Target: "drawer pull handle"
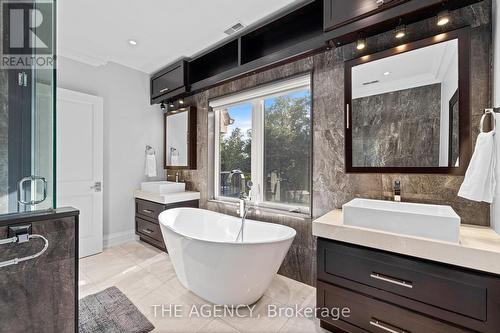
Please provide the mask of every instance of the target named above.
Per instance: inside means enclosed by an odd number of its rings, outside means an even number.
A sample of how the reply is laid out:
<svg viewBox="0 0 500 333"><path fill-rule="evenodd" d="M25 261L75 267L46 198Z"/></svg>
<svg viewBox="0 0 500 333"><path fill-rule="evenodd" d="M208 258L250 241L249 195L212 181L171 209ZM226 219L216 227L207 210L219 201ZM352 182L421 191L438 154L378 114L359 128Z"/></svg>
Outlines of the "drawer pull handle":
<svg viewBox="0 0 500 333"><path fill-rule="evenodd" d="M146 209L142 209L142 213L143 212L147 214L152 214L155 212L152 210Z"/></svg>
<svg viewBox="0 0 500 333"><path fill-rule="evenodd" d="M410 333L410 331L403 330L384 323L376 319L372 319L370 322L370 325L374 326L383 330L387 332L394 333Z"/></svg>
<svg viewBox="0 0 500 333"><path fill-rule="evenodd" d="M371 278L379 280L393 284L400 286L402 286L408 288L413 288L413 286L411 282L409 282L402 280L397 279L386 276L377 273L373 273L369 275Z"/></svg>
<svg viewBox="0 0 500 333"><path fill-rule="evenodd" d="M142 229L141 231L147 234L151 234L154 232L149 229Z"/></svg>
<svg viewBox="0 0 500 333"><path fill-rule="evenodd" d="M160 90L160 93L162 93L169 90L169 88L164 88Z"/></svg>

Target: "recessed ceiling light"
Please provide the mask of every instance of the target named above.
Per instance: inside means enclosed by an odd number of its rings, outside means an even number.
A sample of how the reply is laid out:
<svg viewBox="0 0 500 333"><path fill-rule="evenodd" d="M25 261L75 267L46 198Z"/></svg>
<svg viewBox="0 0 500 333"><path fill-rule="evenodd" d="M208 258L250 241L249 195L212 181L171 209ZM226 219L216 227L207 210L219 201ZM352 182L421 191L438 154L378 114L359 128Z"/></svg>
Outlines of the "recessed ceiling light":
<svg viewBox="0 0 500 333"><path fill-rule="evenodd" d="M137 41L132 39L128 40L128 43L133 46L136 46L137 45Z"/></svg>
<svg viewBox="0 0 500 333"><path fill-rule="evenodd" d="M386 76L390 75L391 74L388 70L387 72L384 72L383 75Z"/></svg>

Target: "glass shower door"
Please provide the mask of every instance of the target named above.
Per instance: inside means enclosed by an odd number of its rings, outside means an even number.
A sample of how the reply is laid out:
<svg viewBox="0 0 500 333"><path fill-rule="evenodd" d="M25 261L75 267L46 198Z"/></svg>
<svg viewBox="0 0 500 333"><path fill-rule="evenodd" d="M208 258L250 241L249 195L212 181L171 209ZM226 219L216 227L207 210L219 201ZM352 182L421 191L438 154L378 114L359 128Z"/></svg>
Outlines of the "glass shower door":
<svg viewBox="0 0 500 333"><path fill-rule="evenodd" d="M13 213L49 209L55 207L55 166L54 162L55 150L54 126L55 112L55 65L54 61L55 39L55 6L54 1L10 1L0 0L2 21L1 46L1 56L16 60L6 64L3 60L0 70L0 214Z"/></svg>

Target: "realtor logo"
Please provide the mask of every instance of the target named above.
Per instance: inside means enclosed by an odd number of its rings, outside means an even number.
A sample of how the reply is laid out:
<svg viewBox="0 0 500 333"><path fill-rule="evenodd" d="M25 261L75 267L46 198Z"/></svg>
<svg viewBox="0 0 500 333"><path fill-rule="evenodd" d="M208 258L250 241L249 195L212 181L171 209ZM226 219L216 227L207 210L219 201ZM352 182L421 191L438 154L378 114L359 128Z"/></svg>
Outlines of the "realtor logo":
<svg viewBox="0 0 500 333"><path fill-rule="evenodd" d="M22 1L4 0L0 0L2 15L2 55L0 67L5 68L31 68L35 66L38 68L53 68L54 63L53 58L54 20L53 1L34 1L26 0Z"/></svg>

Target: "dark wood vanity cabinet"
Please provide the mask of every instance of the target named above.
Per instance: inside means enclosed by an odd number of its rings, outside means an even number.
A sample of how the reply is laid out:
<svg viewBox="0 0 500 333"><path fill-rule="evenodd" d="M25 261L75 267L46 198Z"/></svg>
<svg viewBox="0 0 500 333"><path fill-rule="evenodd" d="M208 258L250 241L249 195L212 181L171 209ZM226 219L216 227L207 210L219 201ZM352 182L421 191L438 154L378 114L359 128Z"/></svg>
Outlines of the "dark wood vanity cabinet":
<svg viewBox="0 0 500 333"><path fill-rule="evenodd" d="M166 251L166 248L160 228L158 217L159 217L160 213L166 210L175 208L186 207L199 208L199 200L195 200L169 204L162 204L136 198L135 203L135 217L136 233L140 238L140 240L150 244L165 251Z"/></svg>
<svg viewBox="0 0 500 333"><path fill-rule="evenodd" d="M491 333L500 331L500 277L489 274L448 265L320 238L318 244L317 307L322 308L350 308L350 314L335 321L332 317L318 315L323 327L333 330L349 332L406 332L419 333L478 332Z"/></svg>
<svg viewBox="0 0 500 333"><path fill-rule="evenodd" d="M187 60L181 60L153 75L150 82L151 100L151 104L154 104L182 94L189 91L188 80L188 64Z"/></svg>

